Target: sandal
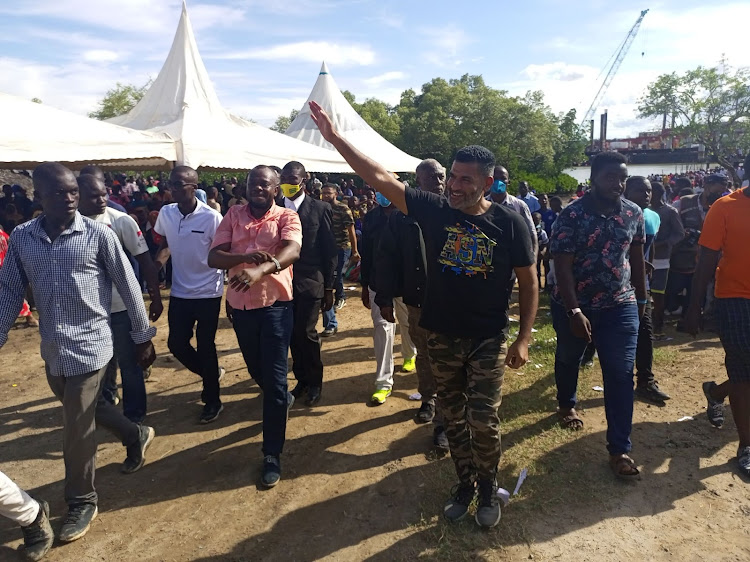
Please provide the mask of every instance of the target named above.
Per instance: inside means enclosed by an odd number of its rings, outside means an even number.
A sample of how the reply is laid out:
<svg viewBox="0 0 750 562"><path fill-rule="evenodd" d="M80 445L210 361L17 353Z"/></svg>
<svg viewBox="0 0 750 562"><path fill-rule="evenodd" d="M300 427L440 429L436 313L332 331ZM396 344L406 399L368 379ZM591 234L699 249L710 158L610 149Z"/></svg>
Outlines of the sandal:
<svg viewBox="0 0 750 562"><path fill-rule="evenodd" d="M584 426L584 422L578 415L574 408L564 411L558 410L559 423L564 429L568 429L572 431L577 431L582 430Z"/></svg>
<svg viewBox="0 0 750 562"><path fill-rule="evenodd" d="M622 454L620 455L610 455L609 462L610 466L614 474L619 478L625 480L640 480L640 472L634 460L626 454Z"/></svg>

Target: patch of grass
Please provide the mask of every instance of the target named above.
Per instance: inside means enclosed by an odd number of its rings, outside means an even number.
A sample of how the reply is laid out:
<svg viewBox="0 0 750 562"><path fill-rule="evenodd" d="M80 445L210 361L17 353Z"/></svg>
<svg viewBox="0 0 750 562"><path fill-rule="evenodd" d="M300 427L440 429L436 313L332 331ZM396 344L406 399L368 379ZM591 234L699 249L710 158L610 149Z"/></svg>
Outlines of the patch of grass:
<svg viewBox="0 0 750 562"><path fill-rule="evenodd" d="M479 530L472 516L457 524L448 524L439 514L452 486L456 483L453 462L442 463L425 487L427 495L422 507L425 514L437 514L421 522L418 530L428 539L425 559L458 561L469 560L501 560L510 547L531 547L534 541L533 524L540 514L555 514L569 505L601 507L602 498L615 499L622 493L609 478L599 478L606 453L603 442L594 449L583 447L580 452L570 445L592 433L590 427L578 433L563 429L557 424L554 370L556 336L549 313L549 300L543 295L535 325L529 363L518 371L506 370L503 386L503 402L500 410L504 453L499 468L498 483L512 493L521 469L527 468L528 476L519 493L503 511L503 518L498 528L488 531ZM579 376L579 401L604 398L602 393L592 390L592 386L603 384L597 361L594 368L582 369ZM518 329L518 323L511 323L511 338ZM665 350L661 357L673 353Z"/></svg>

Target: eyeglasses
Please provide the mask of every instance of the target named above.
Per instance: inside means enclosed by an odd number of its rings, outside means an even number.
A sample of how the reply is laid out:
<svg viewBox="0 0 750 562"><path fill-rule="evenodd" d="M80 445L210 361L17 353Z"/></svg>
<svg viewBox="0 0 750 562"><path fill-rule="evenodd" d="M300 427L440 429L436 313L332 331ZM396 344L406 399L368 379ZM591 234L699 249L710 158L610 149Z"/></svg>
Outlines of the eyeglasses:
<svg viewBox="0 0 750 562"><path fill-rule="evenodd" d="M169 187L175 189L181 189L185 187L185 186L192 185L197 187L197 184L192 182L184 182L180 180L172 181L171 179L168 183Z"/></svg>

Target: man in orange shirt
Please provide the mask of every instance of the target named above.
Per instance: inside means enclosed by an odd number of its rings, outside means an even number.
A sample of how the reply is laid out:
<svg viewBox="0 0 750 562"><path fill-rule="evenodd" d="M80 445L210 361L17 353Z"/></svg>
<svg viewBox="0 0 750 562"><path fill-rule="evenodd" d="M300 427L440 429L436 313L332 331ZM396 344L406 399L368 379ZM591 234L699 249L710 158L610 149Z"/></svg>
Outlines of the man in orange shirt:
<svg viewBox="0 0 750 562"><path fill-rule="evenodd" d="M725 363L729 379L729 397L739 439L738 462L740 473L750 477L750 261L747 255L747 245L750 235L750 188L746 187L719 199L712 205L707 214L699 241L700 249L699 258L686 325L688 331L694 335L698 333L702 306L700 295L704 295L711 279L716 275L715 290L715 304L719 325L720 338L726 354Z"/></svg>
<svg viewBox="0 0 750 562"><path fill-rule="evenodd" d="M208 258L209 267L229 270L230 286L227 292L227 313L231 320L248 370L263 392L263 451L264 459L261 482L266 487L274 487L281 478L280 456L284 443L288 411L295 399L287 389L287 359L293 324L292 264L299 258L302 240L301 222L295 212L276 205L274 200L279 190L279 177L271 167L261 165L254 168L248 175L246 191L247 204L231 206L216 232Z"/></svg>

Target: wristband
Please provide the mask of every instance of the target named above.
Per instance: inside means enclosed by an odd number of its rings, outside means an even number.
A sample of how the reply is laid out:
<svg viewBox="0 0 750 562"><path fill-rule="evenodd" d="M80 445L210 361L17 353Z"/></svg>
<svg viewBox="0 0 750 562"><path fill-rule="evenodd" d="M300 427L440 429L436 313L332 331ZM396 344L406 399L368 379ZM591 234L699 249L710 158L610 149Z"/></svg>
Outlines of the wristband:
<svg viewBox="0 0 750 562"><path fill-rule="evenodd" d="M648 304L648 299L638 299L637 302L638 305L644 305Z"/></svg>
<svg viewBox="0 0 750 562"><path fill-rule="evenodd" d="M274 274L278 274L282 269L280 262L273 256L270 256L272 261L274 264L276 268L276 270L274 273Z"/></svg>

